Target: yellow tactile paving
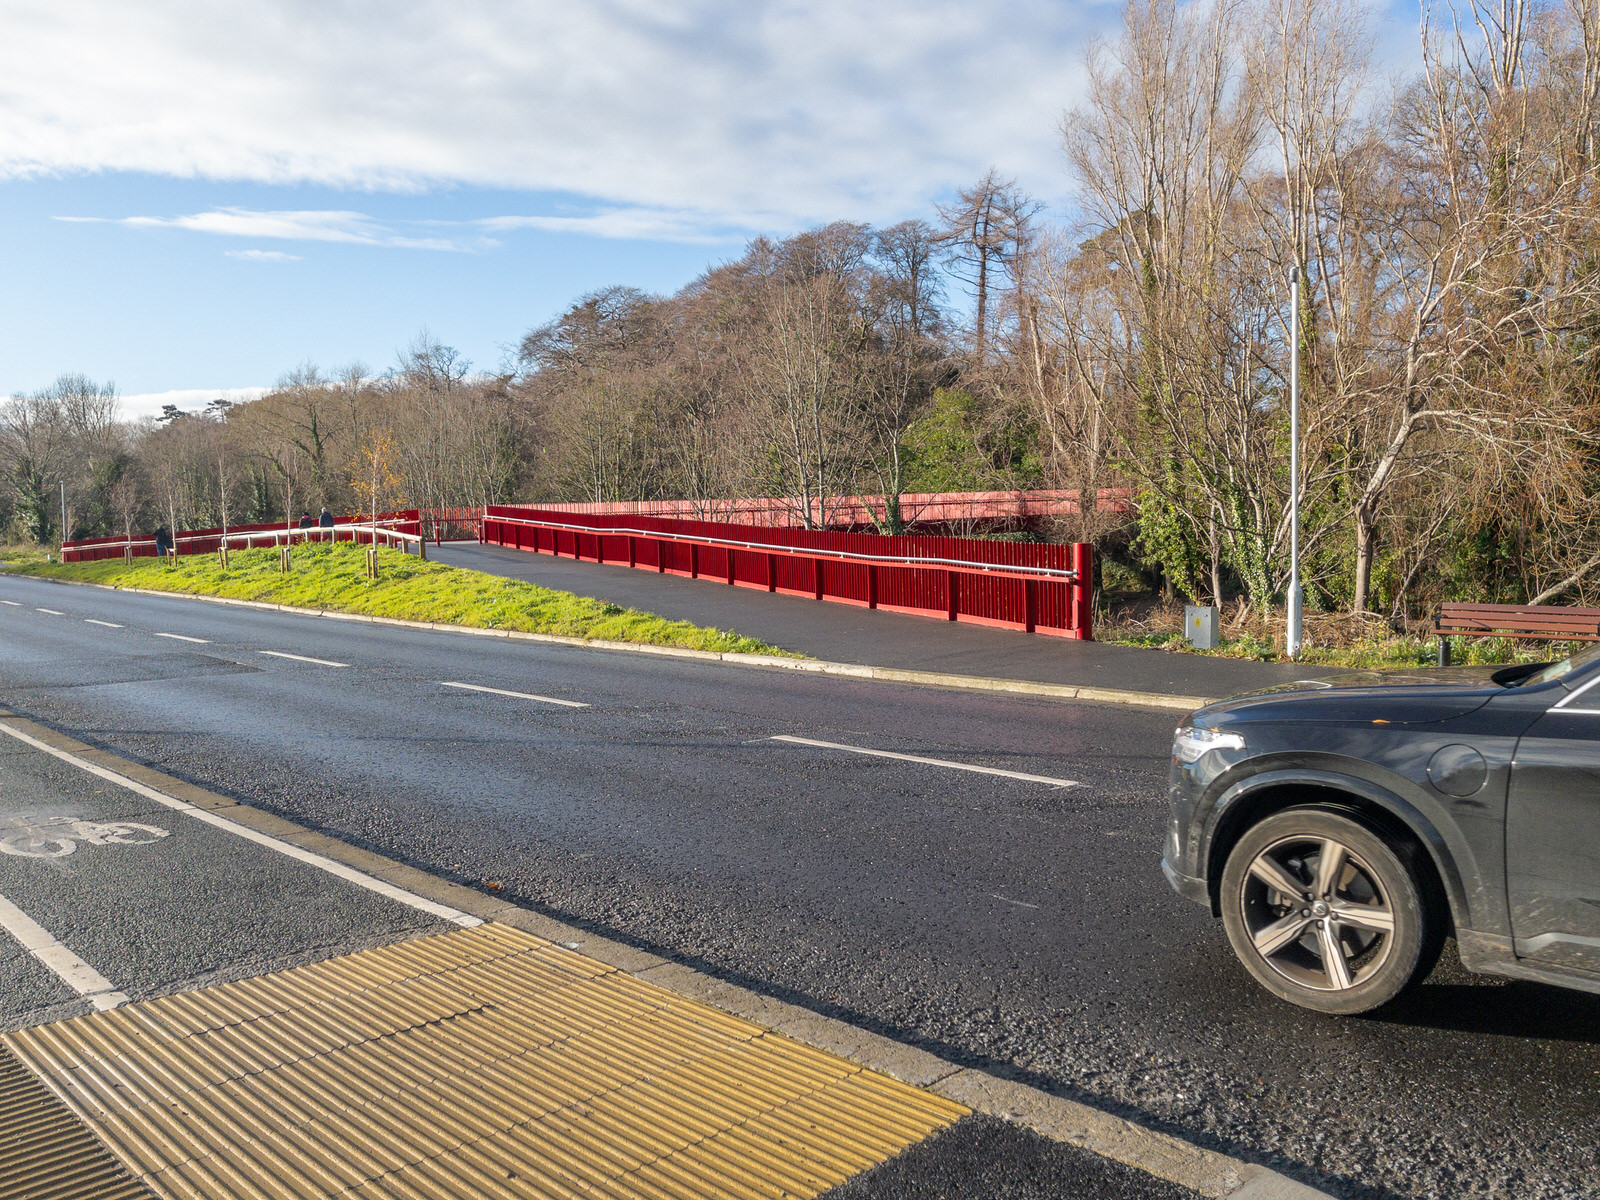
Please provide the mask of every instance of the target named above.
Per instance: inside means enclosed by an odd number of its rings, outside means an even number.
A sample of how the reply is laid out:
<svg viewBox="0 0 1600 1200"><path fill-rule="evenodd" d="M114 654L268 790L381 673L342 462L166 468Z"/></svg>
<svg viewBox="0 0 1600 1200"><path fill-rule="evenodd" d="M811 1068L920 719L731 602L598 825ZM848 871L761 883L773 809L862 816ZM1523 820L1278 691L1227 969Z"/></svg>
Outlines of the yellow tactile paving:
<svg viewBox="0 0 1600 1200"><path fill-rule="evenodd" d="M491 923L6 1035L4 1045L61 1093L136 1178L159 1197L276 1200L460 1200L464 1198L631 1200L797 1198L817 1195L967 1115L966 1109L505 926Z"/></svg>

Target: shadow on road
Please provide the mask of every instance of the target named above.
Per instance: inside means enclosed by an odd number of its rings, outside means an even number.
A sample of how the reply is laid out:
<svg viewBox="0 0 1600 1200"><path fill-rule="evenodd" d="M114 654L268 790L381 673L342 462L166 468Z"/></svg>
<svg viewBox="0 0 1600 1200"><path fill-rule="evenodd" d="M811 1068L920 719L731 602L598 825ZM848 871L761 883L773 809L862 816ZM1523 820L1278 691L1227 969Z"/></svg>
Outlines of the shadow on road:
<svg viewBox="0 0 1600 1200"><path fill-rule="evenodd" d="M1592 1045L1600 1044L1600 996L1528 982L1510 981L1499 987L1468 983L1425 984L1384 1010L1371 1014L1368 1019L1378 1022L1472 1034L1486 1034L1529 1039L1546 1039Z"/></svg>

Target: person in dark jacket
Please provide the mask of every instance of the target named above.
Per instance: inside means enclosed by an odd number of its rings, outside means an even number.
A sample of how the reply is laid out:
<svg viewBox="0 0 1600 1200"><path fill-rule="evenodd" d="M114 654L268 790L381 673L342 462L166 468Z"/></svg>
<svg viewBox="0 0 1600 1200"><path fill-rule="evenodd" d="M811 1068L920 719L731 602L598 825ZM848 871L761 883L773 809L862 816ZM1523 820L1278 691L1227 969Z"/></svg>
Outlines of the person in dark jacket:
<svg viewBox="0 0 1600 1200"><path fill-rule="evenodd" d="M298 528L305 529L312 527L314 523L313 519L308 511L303 511L298 523Z"/></svg>
<svg viewBox="0 0 1600 1200"><path fill-rule="evenodd" d="M319 525L324 528L330 528L334 526L335 522L334 518L325 504L321 510L319 521Z"/></svg>
<svg viewBox="0 0 1600 1200"><path fill-rule="evenodd" d="M158 557L164 557L171 553L173 545L172 533L163 525L158 527L154 534L155 548Z"/></svg>

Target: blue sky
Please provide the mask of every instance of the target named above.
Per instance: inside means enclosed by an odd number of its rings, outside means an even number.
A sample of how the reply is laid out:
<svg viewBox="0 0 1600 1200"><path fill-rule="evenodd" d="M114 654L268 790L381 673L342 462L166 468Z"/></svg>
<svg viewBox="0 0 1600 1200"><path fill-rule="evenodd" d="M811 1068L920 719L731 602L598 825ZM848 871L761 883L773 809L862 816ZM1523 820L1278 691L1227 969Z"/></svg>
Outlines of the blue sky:
<svg viewBox="0 0 1600 1200"><path fill-rule="evenodd" d="M265 385L307 360L329 369L357 360L381 371L421 329L493 370L525 332L585 292L612 282L671 292L760 232L781 235L836 218L884 223L919 215L994 165L1052 204L1066 196L1056 125L1077 94L1085 45L1117 27L1118 6L1071 0L408 0L263 0L247 7L200 0L6 0L0 25L0 394L37 388L67 370L114 382L148 411L166 391L206 393ZM1399 47L1416 40L1408 0L1382 35Z"/></svg>

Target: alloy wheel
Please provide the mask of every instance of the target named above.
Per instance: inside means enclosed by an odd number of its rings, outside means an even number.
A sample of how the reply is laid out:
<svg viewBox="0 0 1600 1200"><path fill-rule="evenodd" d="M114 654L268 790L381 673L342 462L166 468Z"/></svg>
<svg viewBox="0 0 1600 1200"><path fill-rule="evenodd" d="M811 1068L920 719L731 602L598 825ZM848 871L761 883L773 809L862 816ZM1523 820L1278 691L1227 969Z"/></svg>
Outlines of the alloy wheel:
<svg viewBox="0 0 1600 1200"><path fill-rule="evenodd" d="M1381 971L1394 945L1395 913L1381 876L1354 848L1332 837L1286 836L1261 849L1248 864L1239 891L1240 916L1254 951L1270 969L1298 986L1323 991L1348 991Z"/></svg>

